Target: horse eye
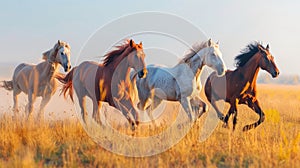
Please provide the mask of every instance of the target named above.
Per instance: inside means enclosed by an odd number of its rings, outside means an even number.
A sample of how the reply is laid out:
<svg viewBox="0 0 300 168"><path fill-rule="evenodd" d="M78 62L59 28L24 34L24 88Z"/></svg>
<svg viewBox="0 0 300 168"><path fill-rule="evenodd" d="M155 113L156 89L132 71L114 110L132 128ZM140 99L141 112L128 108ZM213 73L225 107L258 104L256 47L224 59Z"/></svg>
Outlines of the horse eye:
<svg viewBox="0 0 300 168"><path fill-rule="evenodd" d="M62 53L61 51L61 55L64 55L63 51Z"/></svg>

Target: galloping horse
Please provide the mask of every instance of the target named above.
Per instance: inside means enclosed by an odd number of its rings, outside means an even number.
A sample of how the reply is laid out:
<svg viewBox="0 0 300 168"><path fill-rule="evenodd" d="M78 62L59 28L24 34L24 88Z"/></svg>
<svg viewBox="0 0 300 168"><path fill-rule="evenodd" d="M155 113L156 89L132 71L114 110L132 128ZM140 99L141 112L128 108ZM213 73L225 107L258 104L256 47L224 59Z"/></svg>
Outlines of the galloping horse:
<svg viewBox="0 0 300 168"><path fill-rule="evenodd" d="M28 95L28 103L26 107L27 119L32 112L33 108L33 104L35 101L36 97L42 96L42 100L40 105L39 116L43 116L43 112L45 107L48 103L55 92L57 87L57 82L54 76L58 73L59 64L63 67L65 72L67 72L71 69L70 56L70 46L65 42L58 40L58 41L53 48L43 53L43 57L44 61L36 65L34 65L23 63L17 66L14 72L12 81L4 81L3 87L8 90L13 90L13 96L14 104L13 108L16 113L18 110L18 95L22 92Z"/></svg>
<svg viewBox="0 0 300 168"><path fill-rule="evenodd" d="M132 74L131 76L132 82L136 84L138 92L138 96L140 101L137 106L141 110L146 110L150 118L154 123L153 117L151 111L157 107L163 100L174 101L179 101L187 114L191 122L192 119L191 111L195 109L194 106L199 106L199 103L202 107L204 113L207 109L206 104L202 101L200 97L195 97L200 94L202 86L200 81L201 71L204 65L206 65L217 71L217 74L221 76L225 74L226 67L222 59L222 55L219 49L219 46L210 40L200 43L195 43L189 50L184 57L178 64L171 68L164 67L157 65L151 65L147 66L148 73L146 77L142 79L138 79ZM150 98L153 102L145 109L146 104Z"/></svg>
<svg viewBox="0 0 300 168"><path fill-rule="evenodd" d="M246 104L250 108L256 112L260 117L258 121L254 123L243 127L243 132L256 127L264 121L265 117L263 112L256 97L256 81L259 70L261 68L271 74L273 78L277 77L279 74L279 70L275 64L274 59L269 50L269 45L267 45L265 49L260 43L256 42L248 45L235 59L237 68L233 71L230 70L226 71L226 75L222 77L218 77L215 73L212 73L206 81L205 90L206 97L215 109L218 114L219 118L224 121L224 127L228 127L228 120L231 114L233 114L233 129L234 131L237 121L237 104ZM230 108L225 118L216 105L217 100L224 100L230 104ZM226 89L224 92L225 87L221 86L226 83Z"/></svg>
<svg viewBox="0 0 300 168"><path fill-rule="evenodd" d="M78 98L81 109L81 114L84 122L86 122L86 116L87 114L85 104L85 100L86 96L92 99L93 105L93 118L98 122L100 122L99 110L101 101L108 102L110 106L112 106L120 110L127 119L131 125L131 128L134 130L137 124L138 119L138 115L132 103L132 101L129 95L130 89L130 69L133 68L140 78L145 77L147 73L146 66L144 61L145 55L143 51L142 43L137 44L132 40L127 40L124 44L116 47L117 48L104 56L104 61L101 65L95 62L86 61L71 70L64 78L58 77L58 78L64 85L62 91L64 95L68 92L72 100L73 100L72 86L74 89ZM131 119L129 112L134 116L134 120Z"/></svg>

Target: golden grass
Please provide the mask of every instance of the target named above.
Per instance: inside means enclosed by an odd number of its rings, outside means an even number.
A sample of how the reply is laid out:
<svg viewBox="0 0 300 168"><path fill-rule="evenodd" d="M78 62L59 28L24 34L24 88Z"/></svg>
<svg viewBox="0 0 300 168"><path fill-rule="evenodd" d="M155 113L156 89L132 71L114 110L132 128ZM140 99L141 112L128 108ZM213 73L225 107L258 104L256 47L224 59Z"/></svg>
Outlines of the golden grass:
<svg viewBox="0 0 300 168"><path fill-rule="evenodd" d="M27 123L24 121L13 121L10 117L3 115L0 120L0 167L98 167L156 167L160 166L167 167L300 167L300 86L281 86L259 85L258 91L259 93L258 98L266 115L266 121L255 129L247 132L242 132L242 127L257 120L258 116L244 105L238 107L238 123L235 133L228 129L222 128L222 123L220 123L211 136L205 142L199 142L198 140L206 115L203 115L194 125L187 135L177 144L167 151L160 154L148 157L138 158L134 158L117 155L105 150L90 139L85 132L77 120L69 120L52 122L36 123ZM136 130L138 133L147 130L145 128ZM158 127L157 132L162 131Z"/></svg>

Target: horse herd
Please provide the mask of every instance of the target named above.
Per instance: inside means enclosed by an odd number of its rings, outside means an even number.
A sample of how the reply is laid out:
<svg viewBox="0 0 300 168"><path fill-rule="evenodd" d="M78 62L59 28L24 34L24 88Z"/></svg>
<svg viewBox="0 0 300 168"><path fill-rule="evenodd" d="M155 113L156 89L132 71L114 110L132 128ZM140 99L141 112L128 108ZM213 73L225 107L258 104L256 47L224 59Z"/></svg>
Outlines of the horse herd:
<svg viewBox="0 0 300 168"><path fill-rule="evenodd" d="M65 96L69 95L73 102L73 89L76 93L81 110L81 115L84 122L86 122L88 115L86 108L86 96L92 100L93 106L92 118L97 122L101 124L99 110L101 107L101 102L105 102L121 111L131 125L133 131L138 125L140 121L136 107L140 110L147 112L152 121L154 120L151 112L164 100L180 102L190 121L193 121L207 111L208 107L205 102L201 99L200 94L202 87L200 79L202 69L206 65L215 71L206 80L205 89L205 94L208 100L216 111L219 119L224 122L223 126L228 128L228 122L230 115L233 115L233 128L234 130L237 122L237 104L245 104L259 115L259 120L249 125L244 126L243 130L245 131L256 127L262 123L265 117L256 97L256 80L260 68L268 72L274 77L279 76L279 71L269 50L269 44L265 48L260 42L254 42L247 45L235 59L236 63L236 70L227 70L218 44L209 39L208 41L195 43L175 66L171 68L157 65L146 65L144 60L145 56L142 43L137 44L132 40L126 40L105 55L102 63L86 61L71 69L70 58L70 47L68 43L59 40L53 48L43 53L43 57L44 61L36 65L31 65L23 63L17 66L15 70L11 81L3 81L2 87L8 90L13 90L13 96L14 104L13 108L15 115L18 111L18 96L22 91L28 95L28 103L25 110L28 118L31 116L34 102L37 96L41 96L42 100L40 105L39 116L44 116L43 112L52 95L56 92L57 86L57 78L63 85L62 92ZM224 100L230 104L230 108L225 117L215 104L217 100ZM67 74L60 74L58 65L62 66ZM139 99L137 105L134 104L135 99Z"/></svg>

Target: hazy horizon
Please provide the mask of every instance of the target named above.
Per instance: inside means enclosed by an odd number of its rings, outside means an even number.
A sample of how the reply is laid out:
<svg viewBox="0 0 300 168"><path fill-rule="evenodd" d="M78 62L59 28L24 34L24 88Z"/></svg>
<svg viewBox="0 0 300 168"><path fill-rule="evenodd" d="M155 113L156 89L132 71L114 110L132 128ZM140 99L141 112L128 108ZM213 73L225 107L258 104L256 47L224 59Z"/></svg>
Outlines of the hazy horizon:
<svg viewBox="0 0 300 168"><path fill-rule="evenodd" d="M178 16L188 21L201 30L215 41L219 40L224 60L229 69L234 69L234 57L249 43L255 41L262 41L264 45L269 44L276 63L282 74L293 75L300 75L298 65L300 61L298 54L298 37L300 37L300 23L296 21L300 15L300 2L292 0L286 2L280 1L262 1L256 0L249 2L238 1L236 0L215 2L209 1L181 1L177 0L169 2L153 1L149 2L133 1L129 2L121 1L109 1L105 2L95 1L90 2L74 1L62 1L40 2L30 0L28 1L0 1L0 17L2 22L0 29L0 42L1 46L0 55L2 59L0 63L20 63L24 62L33 63L38 63L41 59L42 53L52 47L58 39L66 41L71 45L72 58L73 66L82 46L97 29L118 18L131 14L146 11L154 11L173 14ZM168 64L170 60L166 57L160 57L161 63ZM185 49L183 47L179 53L175 53L180 57ZM153 55L146 57L149 61L153 58L158 56ZM104 53L99 52L89 57L94 57ZM143 42L145 48L149 45L145 39ZM136 22L147 22L141 19ZM176 30L176 27L170 27Z"/></svg>

